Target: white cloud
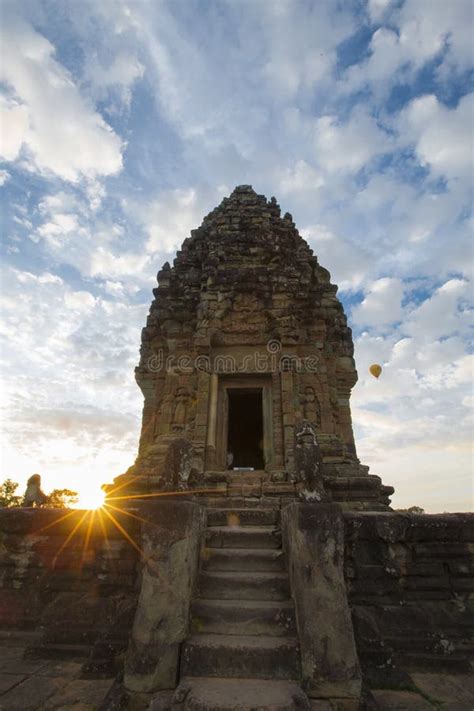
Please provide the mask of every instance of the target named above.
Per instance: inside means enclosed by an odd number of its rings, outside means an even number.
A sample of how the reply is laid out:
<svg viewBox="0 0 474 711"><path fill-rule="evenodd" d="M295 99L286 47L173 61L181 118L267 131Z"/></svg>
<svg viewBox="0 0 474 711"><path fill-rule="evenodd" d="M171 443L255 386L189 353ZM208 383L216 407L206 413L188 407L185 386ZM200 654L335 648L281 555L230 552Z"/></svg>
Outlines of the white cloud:
<svg viewBox="0 0 474 711"><path fill-rule="evenodd" d="M45 485L51 487L59 485L73 487L74 479L90 475L101 482L108 481L129 466L135 455L138 436L141 397L133 377L133 366L137 360L140 331L146 312L146 307L129 305L121 299L117 302L101 300L85 290L74 290L55 274L48 272L37 274L7 269L2 276L2 307L6 342L3 351L4 379L3 405L5 409L4 430L5 444L2 454L3 466L9 466L8 473L18 480L38 470L45 474ZM120 412L116 411L116 398L120 389ZM15 339L8 338L15 330Z"/></svg>
<svg viewBox="0 0 474 711"><path fill-rule="evenodd" d="M427 95L414 99L403 112L400 118L400 132L406 142L415 142L415 149L421 164L430 168L433 175L445 177L452 180L464 177L472 186L473 172L472 160L473 152L473 136L474 92L463 97L455 109L449 109L441 104L434 95Z"/></svg>
<svg viewBox="0 0 474 711"><path fill-rule="evenodd" d="M301 228L301 235L308 241L315 252L321 265L326 268L331 267L332 282L338 285L341 290L352 290L360 286L366 277L371 267L371 257L359 246L355 245L347 239L337 236L324 225L318 224Z"/></svg>
<svg viewBox="0 0 474 711"><path fill-rule="evenodd" d="M124 253L117 255L103 247L99 247L90 253L90 264L87 273L91 276L112 277L110 278L127 276L132 279L135 274L139 279L145 268L149 260L148 254ZM147 271L142 278L147 276Z"/></svg>
<svg viewBox="0 0 474 711"><path fill-rule="evenodd" d="M293 168L288 168L284 171L284 175L280 180L280 188L279 192L283 195L290 195L294 193L300 193L308 191L314 191L321 187L326 183L321 171L314 170L305 160L298 160Z"/></svg>
<svg viewBox="0 0 474 711"><path fill-rule="evenodd" d="M389 278L385 277L377 280L370 285L368 289L367 294L361 304L355 307L352 311L352 319L354 323L365 326L382 328L401 320L403 314L402 301L404 290L403 283L398 278Z"/></svg>
<svg viewBox="0 0 474 711"><path fill-rule="evenodd" d="M84 72L85 80L92 86L93 92L98 98L104 99L107 95L108 91L113 90L117 92L121 101L125 106L129 107L132 95L132 91L134 83L143 76L145 68L135 55L129 51L123 49L118 51L108 63L100 59L97 54L87 57L87 64Z"/></svg>
<svg viewBox="0 0 474 711"><path fill-rule="evenodd" d="M29 272L23 271L25 272L18 272L16 276L17 276L17 280L21 283L26 283L31 282L41 284L53 284L62 285L64 282L59 276L46 272L38 276L35 275Z"/></svg>
<svg viewBox="0 0 474 711"><path fill-rule="evenodd" d="M376 120L364 109L356 108L347 122L341 123L336 116L323 116L316 121L315 128L315 154L320 166L329 172L341 171L355 172L366 166L374 156L390 151L391 139L377 124Z"/></svg>
<svg viewBox="0 0 474 711"><path fill-rule="evenodd" d="M6 125L8 145L7 150L8 160L15 160L22 144L26 146L36 169L52 173L68 181L77 182L82 177L93 178L117 173L122 167L122 143L120 139L79 92L70 74L54 57L54 49L51 43L24 21L7 14L4 19L2 58L0 77L13 91L18 103L10 111Z"/></svg>
<svg viewBox="0 0 474 711"><path fill-rule="evenodd" d="M9 101L3 97L0 97L0 157L6 161L12 161L16 159L22 147L26 133L28 129L28 112L25 106L23 106L14 101Z"/></svg>
<svg viewBox="0 0 474 711"><path fill-rule="evenodd" d="M190 230L196 228L201 223L204 216L201 202L198 198L198 194L194 188L186 188L164 192L148 206L143 221L149 236L147 247L147 253L158 251L168 253L177 249L186 238L190 236Z"/></svg>
<svg viewBox="0 0 474 711"><path fill-rule="evenodd" d="M340 12L336 13L331 3L322 3L317 6L299 7L292 2L256 3L249 16L251 26L247 28L249 36L257 27L258 37L262 45L261 70L259 77L266 92L273 101L292 102L296 96L320 90L329 84L337 59L336 46L355 29L355 22L351 12L341 8ZM288 39L290 33L298 40L290 43ZM254 44L249 42L249 46L242 46L247 53Z"/></svg>
<svg viewBox="0 0 474 711"><path fill-rule="evenodd" d="M122 295L131 294L137 288L137 283L149 285L154 266L150 264L150 258L145 249L130 250L134 246L127 243L125 230L122 225L112 222L103 222L96 216L97 206L96 201L101 199L102 191L98 185L89 183L85 187L84 194L61 191L45 196L39 204L39 211L44 220L30 236L34 241L42 240L50 258L56 262L69 264L79 271L84 278L113 279L127 277L127 286Z"/></svg>
<svg viewBox="0 0 474 711"><path fill-rule="evenodd" d="M93 295L85 291L76 291L78 292L66 293L65 298L65 304L67 308L82 313L89 313L94 308L96 301Z"/></svg>
<svg viewBox="0 0 474 711"><path fill-rule="evenodd" d="M49 237L62 234L67 234L78 229L78 220L76 215L61 213L56 213L54 216L54 221L45 223L39 227L38 232L40 236Z"/></svg>
<svg viewBox="0 0 474 711"><path fill-rule="evenodd" d="M91 180L86 182L85 188L85 192L87 197L89 201L89 207L92 212L97 211L101 207L103 200L106 196L106 191L104 186L97 180Z"/></svg>
<svg viewBox="0 0 474 711"><path fill-rule="evenodd" d="M410 57L405 56L403 48L400 43L399 35L393 30L385 27L380 27L373 34L369 45L370 55L365 61L349 66L339 83L338 88L342 93L360 90L368 85L376 95L385 94L388 90L401 65L408 62ZM409 65L405 65L405 73L407 70Z"/></svg>
<svg viewBox="0 0 474 711"><path fill-rule="evenodd" d="M106 280L103 287L107 293L111 294L111 295L120 297L124 295L125 291L125 287L123 283L119 281Z"/></svg>
<svg viewBox="0 0 474 711"><path fill-rule="evenodd" d="M419 332L421 326L423 331L428 330L431 337L437 338L450 336L459 332L463 333L468 330L472 319L472 313L468 308L467 304L472 298L472 286L467 280L451 279L438 288L433 295L410 313L404 324L404 331L412 336Z"/></svg>
<svg viewBox="0 0 474 711"><path fill-rule="evenodd" d="M368 0L368 8L371 20L373 22L380 20L387 12L391 5L393 6L393 0Z"/></svg>
<svg viewBox="0 0 474 711"><path fill-rule="evenodd" d="M406 0L401 8L399 24L401 36L405 45L413 54L419 58L419 65L427 57L432 56L441 49L447 48L446 53L441 64L441 72L446 72L445 80L453 79L452 71L462 71L472 65L472 36L473 6L471 0L457 0L451 3L439 2L433 2L429 0ZM446 73L449 67L451 71L451 77Z"/></svg>
<svg viewBox="0 0 474 711"><path fill-rule="evenodd" d="M402 4L380 0L369 0L369 11L372 21L376 23L387 22L375 29L369 47L370 53L367 59L348 68L337 87L343 92L355 92L366 87L377 97L386 96L395 84L407 84L413 81L417 71L436 58L440 61L436 71L439 80L452 83L453 73L466 71L472 64L472 29L473 13L471 0L457 0L451 3L428 0L406 0Z"/></svg>
<svg viewBox="0 0 474 711"><path fill-rule="evenodd" d="M420 304L407 303L408 316L385 336L363 333L357 338L355 355L359 374L359 382L354 391L352 405L359 456L396 489L394 505L404 507L414 504L425 506L430 512L471 509L473 504L470 496L472 420L465 394L472 386L474 359L467 351L467 338L471 321L465 311L465 301L469 293L469 284L462 280L453 279L446 282ZM367 370L374 361L384 366L380 380L373 379Z"/></svg>

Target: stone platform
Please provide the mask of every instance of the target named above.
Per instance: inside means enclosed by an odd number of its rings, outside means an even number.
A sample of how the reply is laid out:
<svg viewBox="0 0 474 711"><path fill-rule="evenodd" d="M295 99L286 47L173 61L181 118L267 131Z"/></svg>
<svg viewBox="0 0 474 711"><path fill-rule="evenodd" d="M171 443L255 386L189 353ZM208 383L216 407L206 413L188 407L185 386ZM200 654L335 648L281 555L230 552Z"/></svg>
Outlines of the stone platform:
<svg viewBox="0 0 474 711"><path fill-rule="evenodd" d="M94 528L88 538L86 525L61 549L84 512L24 509L0 511L0 534L3 546L0 585L0 710L69 709L76 711L141 711L148 709L224 709L313 709L321 711L373 711L377 709L471 711L474 707L472 664L474 658L473 601L474 516L467 514L423 515L344 511L337 504L299 504L282 491L255 497L244 484L234 493L164 497L153 502L133 500L122 513L116 512L123 531L112 525ZM326 679L314 676L311 661L325 670ZM355 653L345 632L353 628ZM120 685L125 658L125 683Z"/></svg>
<svg viewBox="0 0 474 711"><path fill-rule="evenodd" d="M104 701L114 682L114 678L96 679L82 679L84 658L70 653L63 658L35 658L30 656L28 650L39 641L37 633L0 631L0 710L5 711L57 711L68 708L72 711L97 711L103 707Z"/></svg>
<svg viewBox="0 0 474 711"><path fill-rule="evenodd" d="M329 701L315 700L308 702L294 683L281 681L201 678L184 678L177 690L148 695L131 702L114 699L110 693L115 679L81 679L81 670L84 660L80 657L69 657L65 659L38 659L24 658L25 651L36 641L34 633L16 633L0 631L0 710L5 711L115 711L122 709L160 711L212 710L217 711L245 711L270 709L274 711L334 711L334 706ZM454 674L435 672L412 673L406 689L372 689L367 711L470 711L474 708L474 675L470 673Z"/></svg>

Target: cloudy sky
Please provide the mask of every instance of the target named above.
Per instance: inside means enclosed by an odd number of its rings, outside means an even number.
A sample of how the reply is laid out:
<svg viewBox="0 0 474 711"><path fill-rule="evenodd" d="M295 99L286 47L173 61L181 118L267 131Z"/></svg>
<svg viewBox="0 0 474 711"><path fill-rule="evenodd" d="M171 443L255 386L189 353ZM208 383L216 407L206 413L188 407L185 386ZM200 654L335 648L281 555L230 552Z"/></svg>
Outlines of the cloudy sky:
<svg viewBox="0 0 474 711"><path fill-rule="evenodd" d="M5 413L2 476L22 482L32 471L42 472L45 490L57 486L83 487L109 480L132 464L137 446L142 400L132 374L157 272L201 218L238 184L249 183L288 210L335 282L354 331L359 381L353 392L353 414L360 459L397 489L394 506L422 505L430 512L473 508L471 463L472 353L469 342L472 256L472 5L470 0L151 0L14 0L2 0L0 177L3 185L2 351ZM366 370L373 361L385 366L381 380L371 379Z"/></svg>

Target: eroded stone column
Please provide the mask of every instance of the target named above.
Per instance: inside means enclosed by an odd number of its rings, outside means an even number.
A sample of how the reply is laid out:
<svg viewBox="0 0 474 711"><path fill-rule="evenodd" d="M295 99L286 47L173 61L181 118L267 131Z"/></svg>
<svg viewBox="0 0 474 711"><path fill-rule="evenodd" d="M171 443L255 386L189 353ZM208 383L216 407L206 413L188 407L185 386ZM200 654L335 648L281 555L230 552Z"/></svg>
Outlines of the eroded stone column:
<svg viewBox="0 0 474 711"><path fill-rule="evenodd" d="M218 376L216 373L212 373L210 377L209 409L208 414L208 421L206 455L206 467L207 469L215 467L216 446L217 424L218 389Z"/></svg>
<svg viewBox="0 0 474 711"><path fill-rule="evenodd" d="M186 636L188 630L190 602L198 568L200 540L205 518L204 510L196 503L168 500L146 505L140 513L147 522L142 529L142 547L145 557L141 590L125 667L124 683L128 690L138 692L149 692L175 688L177 681L180 645Z"/></svg>
<svg viewBox="0 0 474 711"><path fill-rule="evenodd" d="M361 678L343 572L344 560L344 524L340 508L334 504L316 504L294 503L282 510L282 526L296 613L301 652L303 688L311 698L354 699L355 705L361 693Z"/></svg>

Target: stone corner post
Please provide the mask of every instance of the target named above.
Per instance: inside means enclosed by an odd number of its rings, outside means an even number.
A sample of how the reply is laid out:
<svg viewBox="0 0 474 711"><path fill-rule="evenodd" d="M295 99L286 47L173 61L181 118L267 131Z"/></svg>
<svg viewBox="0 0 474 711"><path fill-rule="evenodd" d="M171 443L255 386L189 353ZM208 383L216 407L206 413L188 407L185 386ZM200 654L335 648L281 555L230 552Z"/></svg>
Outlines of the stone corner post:
<svg viewBox="0 0 474 711"><path fill-rule="evenodd" d="M136 692L149 692L176 688L178 673L180 646L188 632L190 603L198 569L201 534L205 524L205 510L196 503L168 499L144 505L140 513L146 522L142 527L142 547L145 557L141 589L125 666L124 684L127 689Z"/></svg>
<svg viewBox="0 0 474 711"><path fill-rule="evenodd" d="M361 677L343 572L344 560L344 522L340 507L336 504L293 503L282 510L282 527L297 621L301 652L303 687L310 698L335 698L359 700L361 691Z"/></svg>

